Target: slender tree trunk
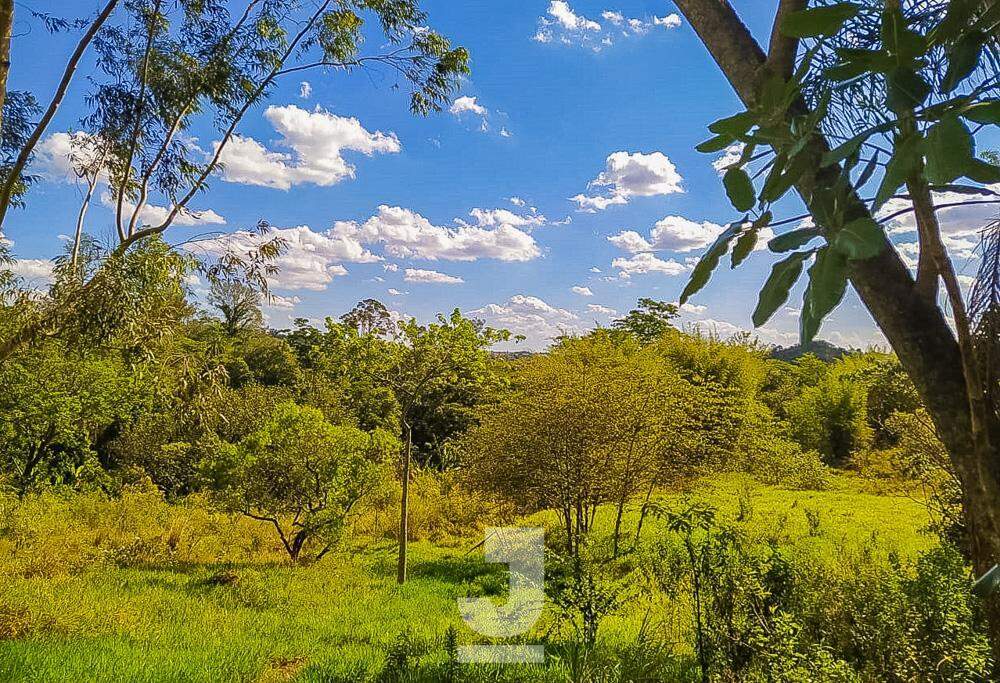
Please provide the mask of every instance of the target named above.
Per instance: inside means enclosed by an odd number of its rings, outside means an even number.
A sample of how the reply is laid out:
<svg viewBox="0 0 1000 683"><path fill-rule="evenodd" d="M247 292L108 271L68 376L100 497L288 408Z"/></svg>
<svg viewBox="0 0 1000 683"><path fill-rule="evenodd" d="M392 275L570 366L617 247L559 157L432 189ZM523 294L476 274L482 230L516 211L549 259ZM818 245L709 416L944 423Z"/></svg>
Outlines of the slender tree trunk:
<svg viewBox="0 0 1000 683"><path fill-rule="evenodd" d="M979 405L986 399L968 388L967 375L970 366L965 343L955 339L939 306L927 299L888 240L879 256L850 263L850 279L856 291L899 357L928 409L963 486L964 512L970 533L973 564L978 574L984 572L1000 560L1000 454L987 437L999 429L996 414L984 416ZM761 82L767 76L766 57L727 0L675 0L677 4L743 102L750 107L755 103ZM819 134L804 148L815 160L796 183L796 188L808 207L816 189L833 187L842 173L838 165L824 167L820 160L829 147ZM1000 599L992 599L987 607L995 660L1000 661ZM856 194L848 194L845 220L872 216L867 207ZM801 101L794 105L796 114L806 111ZM939 274L950 284L938 261Z"/></svg>
<svg viewBox="0 0 1000 683"><path fill-rule="evenodd" d="M623 512L625 506L626 498L625 492L623 486L623 492L618 501L617 506L613 537L613 558L617 559L619 555L619 550L621 527Z"/></svg>
<svg viewBox="0 0 1000 683"><path fill-rule="evenodd" d="M3 122L3 108L6 100L7 84L11 64L10 55L10 49L14 16L14 0L0 0L0 129L2 129Z"/></svg>
<svg viewBox="0 0 1000 683"><path fill-rule="evenodd" d="M407 577L408 522L409 485L412 456L412 429L408 422L404 421L405 442L403 456L402 479L402 491L400 513L397 574L397 584L405 584Z"/></svg>

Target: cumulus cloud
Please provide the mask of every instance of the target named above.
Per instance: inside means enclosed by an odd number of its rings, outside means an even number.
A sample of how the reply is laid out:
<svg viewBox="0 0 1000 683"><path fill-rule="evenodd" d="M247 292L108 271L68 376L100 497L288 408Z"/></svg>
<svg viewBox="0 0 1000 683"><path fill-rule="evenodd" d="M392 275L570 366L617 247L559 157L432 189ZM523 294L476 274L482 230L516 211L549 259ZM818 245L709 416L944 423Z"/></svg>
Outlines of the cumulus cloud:
<svg viewBox="0 0 1000 683"><path fill-rule="evenodd" d="M459 284L465 282L462 278L449 275L432 270L427 270L406 268L404 280L408 282L426 284Z"/></svg>
<svg viewBox="0 0 1000 683"><path fill-rule="evenodd" d="M712 166L720 175L724 175L727 169L741 159L745 146L743 142L737 142L727 147L723 150L723 154L712 162Z"/></svg>
<svg viewBox="0 0 1000 683"><path fill-rule="evenodd" d="M635 275L658 273L670 276L676 276L687 272L692 268L688 265L680 263L673 259L663 260L650 253L640 253L628 258L617 258L613 260L612 267L618 270L618 276L622 279L628 279Z"/></svg>
<svg viewBox="0 0 1000 683"><path fill-rule="evenodd" d="M479 227L510 226L529 230L533 228L543 226L548 223L547 219L543 214L533 213L525 215L515 213L506 209L494 209L490 210L475 208L470 211L470 215Z"/></svg>
<svg viewBox="0 0 1000 683"><path fill-rule="evenodd" d="M18 259L13 262L9 269L13 274L21 278L30 285L50 284L53 280L54 262L44 259Z"/></svg>
<svg viewBox="0 0 1000 683"><path fill-rule="evenodd" d="M337 229L339 235L352 238L363 244L382 244L387 255L397 258L411 258L431 260L473 261L482 258L506 261L528 261L540 256L540 250L532 236L510 224L501 224L492 228L464 225L453 228L437 226L421 215L409 209L382 205L376 214L362 224L341 224Z"/></svg>
<svg viewBox="0 0 1000 683"><path fill-rule="evenodd" d="M304 81L300 83L299 97L302 99L309 99L312 94L312 86L308 81Z"/></svg>
<svg viewBox="0 0 1000 683"><path fill-rule="evenodd" d="M593 297L593 292L589 287L583 286L573 286L571 289L572 292L580 296L587 297Z"/></svg>
<svg viewBox="0 0 1000 683"><path fill-rule="evenodd" d="M345 234L344 223L339 223L326 232L315 232L307 226L287 228L275 228L269 233L268 238L279 237L285 242L286 249L274 262L280 272L269 281L273 288L283 290L303 290L322 291L336 278L349 274L343 263L370 263L380 261L380 257L370 252L353 235ZM212 240L197 242L191 248L213 254L220 254L230 250L241 253L251 250L259 243L261 237L241 230Z"/></svg>
<svg viewBox="0 0 1000 683"><path fill-rule="evenodd" d="M225 181L287 190L293 186L307 183L322 186L329 186L355 176L356 170L343 156L343 152L352 151L371 156L377 153L398 153L402 147L394 133L371 132L364 128L358 119L338 116L318 108L311 112L292 105L267 107L264 115L281 137L278 145L292 152L278 152L269 150L252 138L234 136L223 150L220 160L223 165L222 176Z"/></svg>
<svg viewBox="0 0 1000 683"><path fill-rule="evenodd" d="M523 207L527 203L523 199L517 196L513 196L508 199L512 204L518 207Z"/></svg>
<svg viewBox="0 0 1000 683"><path fill-rule="evenodd" d="M614 309L603 305L595 304L588 304L587 309L592 312L607 316L616 315L619 313Z"/></svg>
<svg viewBox="0 0 1000 683"><path fill-rule="evenodd" d="M608 188L608 194L592 196L580 194L570 199L579 205L579 210L592 213L603 210L612 205L628 203L631 198L671 194L684 192L682 185L682 179L675 166L666 155L660 152L645 154L640 152L632 153L618 150L607 157L605 168L589 185L590 188L599 187Z"/></svg>
<svg viewBox="0 0 1000 683"><path fill-rule="evenodd" d="M471 113L481 117L487 116L488 111L485 107L478 103L476 97L467 96L463 96L455 99L449 110L452 115L459 116L465 113Z"/></svg>
<svg viewBox="0 0 1000 683"><path fill-rule="evenodd" d="M553 339L562 335L582 333L585 329L577 315L571 311L553 306L537 297L518 294L511 297L504 303L492 303L469 312L472 316L483 320L492 327L507 329L516 335L525 335L527 346L533 348L543 348Z"/></svg>
<svg viewBox="0 0 1000 683"><path fill-rule="evenodd" d="M194 210L182 209L173 220L173 225L182 226L209 225L225 225L226 221L224 217L212 210ZM143 207L139 214L139 225L160 225L167 219L173 207L165 207L147 203ZM106 192L101 195L101 203L110 209L117 210L117 200ZM128 219L132 214L136 205L126 199L123 203L123 215Z"/></svg>
<svg viewBox="0 0 1000 683"><path fill-rule="evenodd" d="M292 310L301 302L301 298L297 296L287 297L275 294L271 294L268 301L265 302L265 307L278 310Z"/></svg>
<svg viewBox="0 0 1000 683"><path fill-rule="evenodd" d="M619 11L607 9L601 12L601 17L606 23L604 25L577 12L564 0L553 0L549 5L545 16L539 17L537 31L531 39L542 44L553 43L582 46L597 52L614 44L613 36L626 37L646 35L653 27L674 28L680 26L680 17L676 14L645 19L628 17Z"/></svg>
<svg viewBox="0 0 1000 683"><path fill-rule="evenodd" d="M670 215L655 223L648 238L631 229L606 238L613 244L623 250L633 254L656 251L672 251L684 253L702 249L711 244L725 228L723 226L707 221L698 223L680 216ZM759 231L755 250L760 251L766 249L767 242L774 237L773 229L765 228Z"/></svg>

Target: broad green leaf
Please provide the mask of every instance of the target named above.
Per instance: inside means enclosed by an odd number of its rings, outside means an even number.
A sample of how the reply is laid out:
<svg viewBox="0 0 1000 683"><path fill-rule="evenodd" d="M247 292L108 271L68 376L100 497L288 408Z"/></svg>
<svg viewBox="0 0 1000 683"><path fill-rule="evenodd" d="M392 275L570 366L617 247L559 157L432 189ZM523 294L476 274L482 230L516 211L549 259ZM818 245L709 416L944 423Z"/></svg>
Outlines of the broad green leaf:
<svg viewBox="0 0 1000 683"><path fill-rule="evenodd" d="M851 3L839 3L834 5L813 8L791 13L782 22L781 31L785 36L797 38L805 38L821 36L830 36L836 34L846 22L858 14L861 8L859 5Z"/></svg>
<svg viewBox="0 0 1000 683"><path fill-rule="evenodd" d="M890 109L897 114L901 114L909 110L918 108L925 100L931 91L931 86L922 76L909 67L899 67L889 72L886 78L887 88L886 102Z"/></svg>
<svg viewBox="0 0 1000 683"><path fill-rule="evenodd" d="M735 139L726 135L718 135L697 145L695 149L700 152L705 153L712 153L721 151L735 142Z"/></svg>
<svg viewBox="0 0 1000 683"><path fill-rule="evenodd" d="M746 217L743 220L730 224L719 236L697 263L686 286L679 299L681 306L688 301L690 297L706 285L712 273L717 266L721 257L727 252L730 244L735 237L741 233L746 221Z"/></svg>
<svg viewBox="0 0 1000 683"><path fill-rule="evenodd" d="M815 337L824 319L840 302L845 294L847 282L847 257L828 247L817 250L815 262L809 269L809 282L804 297L802 310L800 314L800 343L804 345L810 343Z"/></svg>
<svg viewBox="0 0 1000 683"><path fill-rule="evenodd" d="M921 159L923 137L919 134L913 134L898 142L894 150L893 155L888 163L874 203L873 210L880 208L896 191L905 181Z"/></svg>
<svg viewBox="0 0 1000 683"><path fill-rule="evenodd" d="M756 199L755 192L751 181L748 175L742 168L729 168L722 179L728 196L734 207L739 211L744 212L748 211L754 206Z"/></svg>
<svg viewBox="0 0 1000 683"><path fill-rule="evenodd" d="M948 67L940 87L941 93L950 93L965 79L973 72L979 62L987 36L982 31L973 31L963 35L959 40L948 52Z"/></svg>
<svg viewBox="0 0 1000 683"><path fill-rule="evenodd" d="M803 262L812 255L812 251L794 253L773 265L771 273L760 292L757 305L752 315L752 319L755 327L759 327L767 322L777 309L787 301L791 287L795 284L801 274L803 267Z"/></svg>
<svg viewBox="0 0 1000 683"><path fill-rule="evenodd" d="M731 255L731 268L735 269L751 254L757 244L760 230L770 224L774 214L770 211L766 211L757 219L753 223L749 229L738 238Z"/></svg>
<svg viewBox="0 0 1000 683"><path fill-rule="evenodd" d="M968 163L963 174L975 182L986 184L1000 183L1000 167L994 165L979 159L972 158Z"/></svg>
<svg viewBox="0 0 1000 683"><path fill-rule="evenodd" d="M871 258L880 253L884 247L886 241L885 234L882 228L876 221L869 217L857 219L849 223L839 230L833 240L833 248L849 259L855 260Z"/></svg>
<svg viewBox="0 0 1000 683"><path fill-rule="evenodd" d="M925 54L929 47L928 43L925 37L909 28L908 20L904 16L900 7L899 3L892 4L886 3L882 18L881 35L883 44L887 51L894 56L898 65L902 66Z"/></svg>
<svg viewBox="0 0 1000 683"><path fill-rule="evenodd" d="M803 246L812 240L823 235L823 230L818 227L809 227L796 229L778 236L768 242L768 247L770 251L777 253L782 253L794 250Z"/></svg>
<svg viewBox="0 0 1000 683"><path fill-rule="evenodd" d="M956 115L948 115L928 130L924 145L927 159L926 174L929 181L936 184L946 184L965 174L974 155L973 139L969 130Z"/></svg>
<svg viewBox="0 0 1000 683"><path fill-rule="evenodd" d="M733 138L738 138L746 134L753 126L756 122L756 116L751 112L747 111L729 117L718 120L708 126L709 131L721 135L727 135Z"/></svg>
<svg viewBox="0 0 1000 683"><path fill-rule="evenodd" d="M843 81L852 79L869 72L886 73L896 67L896 61L884 50L868 50L845 48L838 48L836 52L841 62L825 71L826 78L836 81Z"/></svg>
<svg viewBox="0 0 1000 683"><path fill-rule="evenodd" d="M975 104L960 112L961 116L976 123L985 124L1000 124L1000 100L987 100Z"/></svg>

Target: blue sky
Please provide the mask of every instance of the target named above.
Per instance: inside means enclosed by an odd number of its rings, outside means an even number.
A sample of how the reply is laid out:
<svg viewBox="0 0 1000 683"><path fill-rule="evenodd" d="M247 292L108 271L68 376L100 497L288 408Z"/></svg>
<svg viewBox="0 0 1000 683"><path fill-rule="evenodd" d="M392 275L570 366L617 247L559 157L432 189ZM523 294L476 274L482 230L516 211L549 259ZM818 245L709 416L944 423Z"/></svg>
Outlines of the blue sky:
<svg viewBox="0 0 1000 683"><path fill-rule="evenodd" d="M172 227L167 238L173 242L211 230L234 232L267 219L295 242L272 289L280 299L266 311L272 326L286 326L290 318L338 316L362 298L375 297L397 312L422 319L455 308L528 336L527 347L538 348L559 331L575 332L608 322L645 295L674 302L684 286L688 269L718 228L735 217L712 162L718 157L693 151L711 121L740 110L738 101L694 34L670 3L635 0L526 0L501 4L491 0L426 0L432 26L472 52L472 75L463 83L455 109L420 119L408 114L406 96L385 73L343 75L316 71L283 82L266 105L249 112L229 153L227 168L191 206L206 213L198 225ZM6 231L27 277L44 281L46 260L62 249L58 235L71 233L82 192L66 175L58 157L82 113L90 64L85 64L49 134L34 170L45 175L29 196L28 208L9 217ZM749 315L773 258L759 250L736 272L723 265L682 318L724 334L751 327ZM22 11L14 42L11 88L30 90L47 102L75 36L48 35ZM819 335L841 345L863 346L882 341L865 310L851 293ZM794 344L801 287L759 335L766 343ZM741 1L738 8L757 36L768 35L773 2ZM91 211L86 230L99 237L110 237L112 212L98 203ZM30 8L64 15L67 3L35 1ZM207 149L214 138L209 127L191 131ZM72 2L80 15L98 6L96 0ZM894 241L905 243L915 240L902 224ZM781 207L783 215L795 215L801 208L792 200Z"/></svg>

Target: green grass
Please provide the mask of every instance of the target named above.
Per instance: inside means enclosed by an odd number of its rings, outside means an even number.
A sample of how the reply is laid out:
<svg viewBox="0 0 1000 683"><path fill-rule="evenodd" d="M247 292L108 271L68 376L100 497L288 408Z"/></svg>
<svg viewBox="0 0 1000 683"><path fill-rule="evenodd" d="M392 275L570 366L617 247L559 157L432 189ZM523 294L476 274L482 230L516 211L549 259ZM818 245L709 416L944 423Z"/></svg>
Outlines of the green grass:
<svg viewBox="0 0 1000 683"><path fill-rule="evenodd" d="M394 545L383 542L300 569L266 564L169 566L127 570L98 563L78 574L4 578L0 585L0 630L16 634L0 641L0 680L47 683L89 681L355 681L379 672L399 635L408 631L416 643L415 650L432 652L427 661L441 660L442 636L451 624L458 628L463 643L474 639L458 615L456 599L467 595L499 595L507 578L500 568L483 563L480 552L464 554L478 539L470 539L462 546L447 549L420 542L412 546L411 580L401 588L394 583ZM879 544L910 557L934 542L919 530L929 521L925 509L911 499L864 494L855 479L839 477L830 491L791 491L753 485L740 476L728 476L698 483L687 495L712 502L724 518L736 519L742 506L747 528L762 538L776 539L796 552L824 553L839 546L866 543L874 536ZM622 646L633 640L648 606L634 604L609 622L601 637ZM611 510L600 511L596 536L607 535L614 518ZM811 533L805 510L816 510L820 525ZM661 531L651 521L642 535L652 541ZM506 671L504 680L527 680L527 672ZM524 523L552 523L545 514L528 519ZM483 680L500 680L500 671L484 671ZM634 529L637 511L629 510L629 528ZM536 636L552 622L547 620L537 628ZM675 504L684 496L678 494L667 497Z"/></svg>

